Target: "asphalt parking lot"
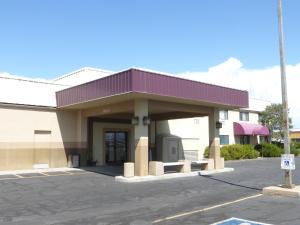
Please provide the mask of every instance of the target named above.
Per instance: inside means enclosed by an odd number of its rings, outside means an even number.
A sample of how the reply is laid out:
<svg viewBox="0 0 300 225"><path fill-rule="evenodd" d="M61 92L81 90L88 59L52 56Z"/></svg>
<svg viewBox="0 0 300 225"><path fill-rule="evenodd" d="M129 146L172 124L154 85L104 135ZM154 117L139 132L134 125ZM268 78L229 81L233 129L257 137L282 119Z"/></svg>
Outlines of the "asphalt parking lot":
<svg viewBox="0 0 300 225"><path fill-rule="evenodd" d="M273 224L279 224L300 225L300 199L279 197L261 196L261 189L266 186L281 184L283 177L279 159L263 159L227 163L226 167L234 167L235 171L206 177L200 176L160 181L128 184L115 182L113 177L90 172L73 174L51 174L47 176L31 176L24 178L0 179L0 224L39 225L43 224L52 225L90 224L95 225L116 224L209 224L232 217L236 217L261 222ZM295 170L294 180L296 184L300 184L300 170ZM296 168L300 163L300 159L296 159Z"/></svg>

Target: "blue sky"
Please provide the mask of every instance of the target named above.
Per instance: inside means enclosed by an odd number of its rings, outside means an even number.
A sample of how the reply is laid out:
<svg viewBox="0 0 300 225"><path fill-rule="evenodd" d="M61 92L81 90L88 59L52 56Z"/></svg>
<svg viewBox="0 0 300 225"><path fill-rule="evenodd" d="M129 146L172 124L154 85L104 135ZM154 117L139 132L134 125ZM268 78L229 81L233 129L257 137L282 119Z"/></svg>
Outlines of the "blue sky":
<svg viewBox="0 0 300 225"><path fill-rule="evenodd" d="M114 70L119 70L134 66L158 70L173 73L180 73L188 71L203 71L232 57L238 58L248 68L261 68L279 64L277 26L277 0L179 0L118 0L81 0L34 0L0 0L0 25L1 29L0 42L0 72L8 72L12 74L36 77L53 78L57 76L85 66ZM286 52L286 60L288 64L295 64L300 62L300 32L299 28L300 16L300 0L284 0L284 24Z"/></svg>

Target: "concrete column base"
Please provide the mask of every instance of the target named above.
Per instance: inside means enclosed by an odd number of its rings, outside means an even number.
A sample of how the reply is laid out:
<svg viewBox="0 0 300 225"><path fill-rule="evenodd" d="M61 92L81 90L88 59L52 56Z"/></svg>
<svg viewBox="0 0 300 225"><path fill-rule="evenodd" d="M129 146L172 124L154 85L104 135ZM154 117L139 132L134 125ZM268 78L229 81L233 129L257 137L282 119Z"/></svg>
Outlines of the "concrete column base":
<svg viewBox="0 0 300 225"><path fill-rule="evenodd" d="M208 170L206 171L214 170L215 166L214 165L214 159L212 158L207 159L208 163L206 164L201 164L201 170Z"/></svg>
<svg viewBox="0 0 300 225"><path fill-rule="evenodd" d="M215 164L215 169L224 169L224 163L225 165L224 160L224 158L217 158L214 160Z"/></svg>
<svg viewBox="0 0 300 225"><path fill-rule="evenodd" d="M134 177L134 163L130 162L126 162L128 163L124 163L124 177Z"/></svg>
<svg viewBox="0 0 300 225"><path fill-rule="evenodd" d="M134 167L135 172L135 176L147 176L148 174L148 137L142 137L137 140L136 139L135 156L135 169Z"/></svg>
<svg viewBox="0 0 300 225"><path fill-rule="evenodd" d="M211 140L209 150L210 148L210 154L209 158L213 158L214 160L214 169L223 169L224 167L224 158L221 158L220 155L220 143L219 138L213 138L213 140Z"/></svg>
<svg viewBox="0 0 300 225"><path fill-rule="evenodd" d="M225 167L225 160L222 156L220 165L221 169L224 169Z"/></svg>
<svg viewBox="0 0 300 225"><path fill-rule="evenodd" d="M155 161L150 161L149 164L149 175L158 176L163 175L164 173L164 169L163 162Z"/></svg>
<svg viewBox="0 0 300 225"><path fill-rule="evenodd" d="M184 164L183 166L179 167L178 172L185 173L190 173L191 171L191 161L189 160L180 160L177 162L183 162Z"/></svg>

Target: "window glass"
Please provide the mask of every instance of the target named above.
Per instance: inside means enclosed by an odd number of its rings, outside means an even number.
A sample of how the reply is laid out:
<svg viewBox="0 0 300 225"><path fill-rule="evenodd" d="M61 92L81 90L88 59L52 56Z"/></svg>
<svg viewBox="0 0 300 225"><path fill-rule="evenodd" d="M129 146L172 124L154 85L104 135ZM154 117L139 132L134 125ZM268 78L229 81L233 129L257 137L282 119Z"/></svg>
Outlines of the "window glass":
<svg viewBox="0 0 300 225"><path fill-rule="evenodd" d="M267 142L268 142L268 136L259 136L260 142L260 143Z"/></svg>
<svg viewBox="0 0 300 225"><path fill-rule="evenodd" d="M229 143L229 135L219 135L220 141L220 145L228 145Z"/></svg>
<svg viewBox="0 0 300 225"><path fill-rule="evenodd" d="M244 135L242 136L240 136L240 144L250 144L250 136Z"/></svg>
<svg viewBox="0 0 300 225"><path fill-rule="evenodd" d="M228 110L220 110L219 112L219 116L220 120L228 120Z"/></svg>
<svg viewBox="0 0 300 225"><path fill-rule="evenodd" d="M240 121L249 121L249 113L247 112L240 112Z"/></svg>

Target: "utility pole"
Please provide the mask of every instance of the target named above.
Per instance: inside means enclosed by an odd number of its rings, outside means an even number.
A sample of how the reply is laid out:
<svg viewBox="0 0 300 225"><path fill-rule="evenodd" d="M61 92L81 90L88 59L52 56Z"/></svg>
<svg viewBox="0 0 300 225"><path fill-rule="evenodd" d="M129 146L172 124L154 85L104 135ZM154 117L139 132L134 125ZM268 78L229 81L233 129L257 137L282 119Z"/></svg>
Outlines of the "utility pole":
<svg viewBox="0 0 300 225"><path fill-rule="evenodd" d="M283 120L284 128L283 126L284 136L284 150L285 154L290 154L290 150L289 129L289 125L288 104L287 92L286 77L285 63L284 48L284 41L283 32L282 11L282 0L278 0L278 18L279 40L280 58L281 80L282 97L283 113ZM292 188L293 187L292 178L292 174L291 170L284 170L284 187L288 188Z"/></svg>

